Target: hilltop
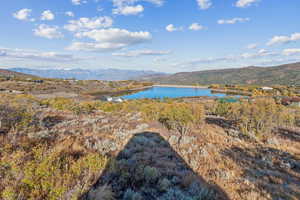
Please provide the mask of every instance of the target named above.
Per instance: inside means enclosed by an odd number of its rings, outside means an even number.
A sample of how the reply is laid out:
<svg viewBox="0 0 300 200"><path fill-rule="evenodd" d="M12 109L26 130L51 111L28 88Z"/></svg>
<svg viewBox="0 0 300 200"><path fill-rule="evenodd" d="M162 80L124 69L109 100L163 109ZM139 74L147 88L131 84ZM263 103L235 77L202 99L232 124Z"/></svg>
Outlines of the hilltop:
<svg viewBox="0 0 300 200"><path fill-rule="evenodd" d="M171 75L143 77L142 80L152 81L156 83L165 84L181 84L185 85L202 84L241 84L264 85L271 85L275 84L286 85L300 84L300 62L298 63L287 64L283 65L270 67L259 67L253 66L242 68L223 69L217 70L198 71L190 72L184 72L178 73Z"/></svg>
<svg viewBox="0 0 300 200"><path fill-rule="evenodd" d="M30 78L37 78L37 76L35 76L19 72L11 71L13 70L0 69L0 77L8 77L19 78L23 79Z"/></svg>
<svg viewBox="0 0 300 200"><path fill-rule="evenodd" d="M9 93L28 94L37 96L40 98L58 97L79 98L95 98L95 96L109 95L126 93L146 88L152 85L151 83L140 82L132 80L116 81L88 80L61 79L47 78L43 78L36 76L26 74L9 70L0 69L0 94L5 93Z"/></svg>

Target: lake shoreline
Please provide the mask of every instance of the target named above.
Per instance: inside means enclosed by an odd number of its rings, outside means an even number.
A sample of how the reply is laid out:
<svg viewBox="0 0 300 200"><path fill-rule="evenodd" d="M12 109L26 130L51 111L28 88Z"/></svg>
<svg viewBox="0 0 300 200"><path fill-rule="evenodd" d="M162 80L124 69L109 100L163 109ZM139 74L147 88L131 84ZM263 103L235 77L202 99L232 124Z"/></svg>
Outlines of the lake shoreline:
<svg viewBox="0 0 300 200"><path fill-rule="evenodd" d="M225 93L215 93L209 88L201 86L195 86L173 85L154 85L148 90L143 90L140 92L135 93L127 95L122 96L120 97L128 100L129 99L148 99L146 98L152 99L173 98L183 98L208 97L213 97L222 98L230 96L235 96L239 98L241 96L239 95L229 95Z"/></svg>
<svg viewBox="0 0 300 200"><path fill-rule="evenodd" d="M89 94L90 95L96 98L97 99L99 99L101 97L108 96L117 97L132 93L134 93L145 90L153 88L153 86L144 86L146 87L133 88L124 90L116 91L102 91Z"/></svg>
<svg viewBox="0 0 300 200"><path fill-rule="evenodd" d="M178 88L188 88L203 89L207 89L210 87L206 86L200 86L184 85L175 85L161 84L157 84L159 85L154 85L151 87L163 87Z"/></svg>

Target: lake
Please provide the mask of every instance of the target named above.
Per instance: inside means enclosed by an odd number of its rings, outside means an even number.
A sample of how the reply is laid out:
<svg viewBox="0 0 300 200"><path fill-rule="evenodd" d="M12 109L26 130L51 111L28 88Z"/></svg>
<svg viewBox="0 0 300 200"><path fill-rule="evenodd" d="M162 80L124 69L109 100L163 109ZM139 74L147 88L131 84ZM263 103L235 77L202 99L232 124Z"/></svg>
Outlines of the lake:
<svg viewBox="0 0 300 200"><path fill-rule="evenodd" d="M211 89L193 88L189 88L169 87L153 87L146 90L140 91L136 93L122 96L122 98L130 100L131 99L142 99L147 98L151 99L158 98L160 99L165 98L170 98L191 97L197 96L216 97L225 97L229 95L218 93L212 93Z"/></svg>

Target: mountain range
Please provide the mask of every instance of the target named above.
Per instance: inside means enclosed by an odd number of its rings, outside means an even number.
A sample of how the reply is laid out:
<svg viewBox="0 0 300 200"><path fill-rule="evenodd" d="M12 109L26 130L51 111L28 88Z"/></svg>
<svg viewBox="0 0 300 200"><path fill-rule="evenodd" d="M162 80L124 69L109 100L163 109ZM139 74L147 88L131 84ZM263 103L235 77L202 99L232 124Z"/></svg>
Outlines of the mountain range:
<svg viewBox="0 0 300 200"><path fill-rule="evenodd" d="M224 69L203 71L186 72L182 72L169 75L147 76L140 79L144 81L149 81L160 84L177 84L188 85L201 84L205 85L212 84L241 84L264 85L272 85L276 84L287 85L300 85L300 62L297 63L287 64L283 65L268 67L259 67L253 66L241 68Z"/></svg>
<svg viewBox="0 0 300 200"><path fill-rule="evenodd" d="M198 84L202 85L217 84L241 84L264 85L272 85L276 84L287 85L300 85L300 62L294 63L276 66L262 67L253 66L241 68L222 69L190 72L182 72L174 74L169 74L151 71L128 70L112 69L101 69L95 70L73 69L69 70L57 69L40 69L18 68L12 68L8 70L0 69L0 76L7 76L12 75L22 77L30 77L35 76L47 78L61 78L65 79L70 78L74 78L80 80L107 80L111 81L122 80L137 80L153 82L157 84L193 85Z"/></svg>
<svg viewBox="0 0 300 200"><path fill-rule="evenodd" d="M104 80L108 81L129 80L133 80L137 79L141 77L150 76L155 76L166 75L163 73L151 71L133 70L108 69L89 70L81 69L72 69L68 70L62 69L40 69L18 68L10 68L9 70L16 72L32 75L47 78L56 78L67 79L74 78L78 80Z"/></svg>

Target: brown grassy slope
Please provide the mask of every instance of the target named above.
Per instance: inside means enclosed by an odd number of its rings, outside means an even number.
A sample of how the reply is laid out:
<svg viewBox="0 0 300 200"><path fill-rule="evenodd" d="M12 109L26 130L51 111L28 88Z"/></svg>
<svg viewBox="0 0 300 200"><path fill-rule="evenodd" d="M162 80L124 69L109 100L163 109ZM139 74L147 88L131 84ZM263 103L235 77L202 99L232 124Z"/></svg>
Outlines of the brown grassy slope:
<svg viewBox="0 0 300 200"><path fill-rule="evenodd" d="M83 193L88 192L87 199L114 199L112 198L100 198L104 187L109 186L108 192L113 193L116 199L122 199L124 195L132 190L143 196L145 200L188 199L177 197L196 192L203 194L207 191L218 191L224 199L237 200L249 200L300 199L300 133L283 130L266 133L265 139L257 140L239 132L231 121L215 116L207 117L201 124L197 120L188 133L182 135L177 131L163 126L163 121L147 120L142 117L146 113L150 114L161 108L157 105L168 105L155 102L145 107L147 101L127 105L127 109L132 110L141 103L145 113L128 112L122 109L122 104L104 104L94 101L96 108L92 109L93 103L77 106L76 110L69 108L72 101L58 100L40 105L39 101L23 96L1 96L0 101L0 117L2 125L6 124L6 129L0 129L0 199L17 199L16 194L23 195L24 199L77 199ZM98 159L92 159L96 155L101 155L110 158L111 163L104 162L99 166ZM39 148L44 153L41 158L36 159L31 155ZM182 103L173 102L173 107L178 109ZM201 198L205 199L220 200L219 195L214 198ZM200 189L193 184L200 180ZM164 117L168 116L173 113L165 112ZM45 185L49 187L44 190L40 189ZM23 113L23 107L29 111ZM13 121L19 122L14 126ZM86 162L87 158L92 161Z"/></svg>
<svg viewBox="0 0 300 200"><path fill-rule="evenodd" d="M254 66L242 68L223 69L217 70L200 71L190 72L185 72L177 73L173 75L156 77L146 77L142 79L152 81L156 83L165 84L184 84L188 85L195 84L246 84L265 85L280 84L284 85L299 84L300 82L300 63L293 63L289 64L271 67L254 67Z"/></svg>
<svg viewBox="0 0 300 200"><path fill-rule="evenodd" d="M12 71L4 69L0 69L0 77L9 77L22 78L26 79L27 78L37 78L37 76L30 75L22 73Z"/></svg>

